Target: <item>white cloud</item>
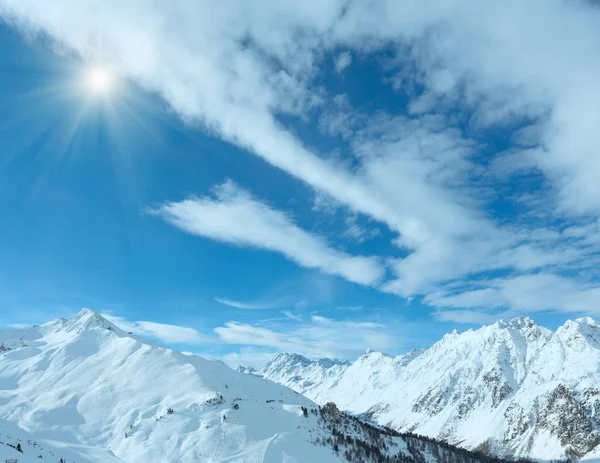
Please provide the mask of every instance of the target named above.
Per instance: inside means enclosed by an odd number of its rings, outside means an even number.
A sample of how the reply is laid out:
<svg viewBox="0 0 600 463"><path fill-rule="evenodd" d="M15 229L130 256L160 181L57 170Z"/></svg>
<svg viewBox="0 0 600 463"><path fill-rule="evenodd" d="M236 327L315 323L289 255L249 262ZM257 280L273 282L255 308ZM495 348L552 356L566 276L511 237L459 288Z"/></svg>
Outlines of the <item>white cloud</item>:
<svg viewBox="0 0 600 463"><path fill-rule="evenodd" d="M267 309L276 307L278 305L276 304L252 303L245 302L232 300L230 299L216 297L213 299L221 304L240 309L255 310Z"/></svg>
<svg viewBox="0 0 600 463"><path fill-rule="evenodd" d="M237 368L238 366L251 367L258 369L262 368L267 363L272 360L277 352L269 350L263 350L259 348L247 347L239 348L239 351L225 354L219 357L223 361L233 368Z"/></svg>
<svg viewBox="0 0 600 463"><path fill-rule="evenodd" d="M202 335L196 330L192 328L175 325L165 324L147 321L139 321L135 323L139 328L141 332L149 334L168 343L174 343L197 344L206 343L209 339L207 337Z"/></svg>
<svg viewBox="0 0 600 463"><path fill-rule="evenodd" d="M371 322L342 321L329 319L321 316L313 316L310 323L294 324L290 327L283 326L277 329L240 323L232 321L214 330L223 342L234 345L251 346L269 349L273 352L295 352L311 357L353 358L363 353L369 348L382 351L397 350L399 340L392 335L385 326Z"/></svg>
<svg viewBox="0 0 600 463"><path fill-rule="evenodd" d="M495 314L485 313L473 310L444 310L435 312L433 316L436 320L446 322L451 322L469 324L490 324L504 318L511 318L511 315L507 313L503 313Z"/></svg>
<svg viewBox="0 0 600 463"><path fill-rule="evenodd" d="M102 14L90 14L95 8L95 0L45 2L0 0L0 4L17 16L39 25L87 57L103 58L148 89L158 91L184 119L200 122L223 137L249 149L267 161L333 197L357 212L361 212L387 224L403 236L402 242L412 247L425 243L434 234L442 232L457 234L480 227L470 211L458 204L433 178L445 167L452 167L448 161L462 157L462 143L457 144L455 132L432 134L427 125L414 127L406 121L402 133L417 133L398 149L410 149L421 144L428 160L424 163L419 152L395 152L369 158L356 173L314 155L276 120L276 113L301 111L314 92L305 89L306 81L314 71L314 56L327 30L336 22L344 2L267 2L249 9L245 2L239 1L237 6L219 7L212 2L191 5L173 1L163 6L140 1L103 3ZM272 67L270 61L261 58L265 53L281 61L288 74ZM253 53L252 49L241 45L249 36L262 53ZM297 29L303 29L308 33L301 42L297 40Z"/></svg>
<svg viewBox="0 0 600 463"><path fill-rule="evenodd" d="M390 261L398 278L383 289L404 296L433 294L425 300L440 307L494 305L545 307L552 305L561 311L590 306L595 300L595 289L581 272L593 272L593 227L572 223L570 232L549 241L526 235L527 228L495 221L486 209L482 185L472 179L481 168L475 159L483 151L454 127L454 121L433 114L434 109L453 107L472 114L470 128L489 129L529 119L536 122L528 129L520 131L512 156L491 166L511 176L507 159L522 159L518 166L539 169L552 194L542 202L553 218L572 220L580 214L586 224L600 212L600 131L600 92L598 88L600 31L600 9L591 2L552 0L433 1L389 0L374 2L317 1L211 2L148 2L144 0L0 0L0 15L23 28L41 28L88 59L105 61L144 87L159 93L184 120L203 125L219 136L242 147L314 188L319 196L387 225L408 257ZM310 86L323 54L341 47L354 55L392 46L399 50L394 76L397 90L423 85L425 92L410 102L411 118L356 115L345 98L336 99L338 107L323 109L322 129L351 140L356 167L324 159L309 150L277 117L283 113L305 117L308 109L320 106L328 95ZM373 285L382 272L369 258L357 258L332 250L323 239L298 228L289 218L237 191L229 197L192 199L167 205L161 210L185 230L234 243L272 249L305 266L344 276L350 280ZM503 285L498 278L479 290L444 293L446 286L495 269L513 273ZM243 235L232 231L231 211L240 203L251 204L255 229ZM280 226L314 249L307 257L275 232ZM554 303L548 299L544 278L527 275L534 271L546 276L555 273ZM194 219L198 212L222 220L203 224Z"/></svg>
<svg viewBox="0 0 600 463"><path fill-rule="evenodd" d="M125 331L134 333L140 336L149 336L160 340L166 343L189 344L206 344L214 342L214 338L202 334L198 331L190 327L160 323L148 321L130 321L124 318L110 314L104 313L101 315Z"/></svg>
<svg viewBox="0 0 600 463"><path fill-rule="evenodd" d="M598 213L600 206L600 188L595 180L600 169L600 162L596 152L600 136L595 128L600 120L598 87L596 77L600 72L600 65L594 51L600 43L600 9L593 2L583 1L564 2L559 0L495 1L482 3L475 0L439 1L419 3L389 0L367 10L362 2L353 3L345 17L347 22L341 34L358 46L363 36L372 34L376 24L381 37L398 37L401 44L413 44L411 57L418 68L421 81L436 98L436 102L450 98L460 98L477 112L475 122L485 125L497 125L521 116L541 117L535 144L544 148L538 152L536 162L560 194L561 206L570 213Z"/></svg>
<svg viewBox="0 0 600 463"><path fill-rule="evenodd" d="M315 323L325 323L332 322L333 320L322 316L314 315L311 318L311 320Z"/></svg>
<svg viewBox="0 0 600 463"><path fill-rule="evenodd" d="M281 313L291 320L294 320L300 322L302 321L302 318L299 316L294 314L289 311L282 311Z"/></svg>
<svg viewBox="0 0 600 463"><path fill-rule="evenodd" d="M349 52L345 52L341 53L336 57L334 65L336 72L340 74L350 66L352 62L352 54Z"/></svg>
<svg viewBox="0 0 600 463"><path fill-rule="evenodd" d="M346 216L345 223L346 228L343 233L343 236L348 238L350 240L360 244L364 242L375 238L381 235L381 231L377 228L362 226L358 223L358 216L354 214Z"/></svg>
<svg viewBox="0 0 600 463"><path fill-rule="evenodd" d="M517 272L527 272L539 269L556 267L567 268L571 265L579 265L585 267L593 266L593 261L586 258L588 251L577 246L572 247L564 244L560 235L552 239L539 240L535 235L535 231L491 229L485 234L451 240L447 237L438 237L403 259L396 259L389 261L399 279L385 283L383 289L390 292L407 296L427 293L451 281L468 281L471 276L495 270L511 270Z"/></svg>
<svg viewBox="0 0 600 463"><path fill-rule="evenodd" d="M332 249L323 238L299 228L287 215L255 199L248 193L231 182L227 182L215 190L216 198L191 198L178 203L167 203L152 211L170 223L189 233L237 245L248 246L279 252L291 260L304 267L319 269L326 273L337 275L357 283L369 285L377 283L383 275L383 269L377 258L356 256Z"/></svg>
<svg viewBox="0 0 600 463"><path fill-rule="evenodd" d="M30 328L31 326L30 324L20 323L15 323L6 325L8 328L15 329L19 329Z"/></svg>
<svg viewBox="0 0 600 463"><path fill-rule="evenodd" d="M468 308L506 308L514 311L529 312L552 310L568 312L584 312L592 314L600 314L600 289L596 286L582 283L553 274L539 273L541 274L528 274L496 279L486 282L486 287L481 289L468 290L456 293L433 293L426 297L426 302L437 307Z"/></svg>

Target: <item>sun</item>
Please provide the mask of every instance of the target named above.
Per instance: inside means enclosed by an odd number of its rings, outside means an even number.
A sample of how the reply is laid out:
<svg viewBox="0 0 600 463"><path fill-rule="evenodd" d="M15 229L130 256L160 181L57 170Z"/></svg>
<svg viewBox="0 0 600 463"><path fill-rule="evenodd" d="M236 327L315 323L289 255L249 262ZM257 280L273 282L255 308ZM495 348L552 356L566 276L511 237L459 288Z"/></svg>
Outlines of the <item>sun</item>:
<svg viewBox="0 0 600 463"><path fill-rule="evenodd" d="M112 88L114 83L114 77L112 73L109 69L100 67L91 67L87 72L86 79L86 83L89 89L95 93L105 93L109 92Z"/></svg>

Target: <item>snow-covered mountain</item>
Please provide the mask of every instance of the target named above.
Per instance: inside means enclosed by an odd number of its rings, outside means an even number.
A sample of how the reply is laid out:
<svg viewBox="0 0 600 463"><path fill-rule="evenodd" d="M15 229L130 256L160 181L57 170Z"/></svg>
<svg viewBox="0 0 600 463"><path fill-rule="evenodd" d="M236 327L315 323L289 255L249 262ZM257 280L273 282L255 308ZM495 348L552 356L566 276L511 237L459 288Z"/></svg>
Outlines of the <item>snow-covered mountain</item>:
<svg viewBox="0 0 600 463"><path fill-rule="evenodd" d="M541 460L547 460L570 457L590 459L600 457L600 324L588 317L567 322L555 332L537 325L525 316L507 322L503 321L461 334L455 332L446 335L429 349L416 351L394 358L377 352L368 352L350 365L307 360L296 355L280 354L263 369L255 374L285 385L320 403L334 402L344 410L398 430L412 432L441 439L457 445L505 456L518 456Z"/></svg>
<svg viewBox="0 0 600 463"><path fill-rule="evenodd" d="M318 390L331 389L339 379L343 373L351 364L350 362L344 362L328 359L321 359L316 361L312 361L298 354L289 354L283 353L277 355L259 374L273 381L291 388L304 395L318 396ZM245 371L248 373L258 374L256 371ZM327 403L326 399L323 403Z"/></svg>
<svg viewBox="0 0 600 463"><path fill-rule="evenodd" d="M236 372L222 363L179 353L125 332L92 311L84 310L68 320L60 319L36 328L0 331L0 342L3 347L0 357L0 460L18 457L19 463L58 463L62 460L70 463L157 462L287 462L394 461L419 462L425 461L480 462L482 458L455 448L411 436L400 436L383 428L370 426L341 412L332 404L321 407L290 389L250 374Z"/></svg>

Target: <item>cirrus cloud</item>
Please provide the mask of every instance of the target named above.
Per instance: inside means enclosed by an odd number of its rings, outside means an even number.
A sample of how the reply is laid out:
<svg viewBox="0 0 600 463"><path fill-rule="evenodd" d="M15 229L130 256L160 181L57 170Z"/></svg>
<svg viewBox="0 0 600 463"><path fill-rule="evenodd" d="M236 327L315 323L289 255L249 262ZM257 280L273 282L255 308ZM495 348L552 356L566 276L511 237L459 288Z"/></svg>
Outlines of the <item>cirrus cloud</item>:
<svg viewBox="0 0 600 463"><path fill-rule="evenodd" d="M271 327L254 325L232 321L214 329L222 342L233 345L268 349L271 352L293 352L312 357L352 358L362 354L368 349L373 349L383 351L396 351L399 346L398 338L393 336L386 326L377 323L365 321L335 320L316 315L308 322L300 322L290 325Z"/></svg>
<svg viewBox="0 0 600 463"><path fill-rule="evenodd" d="M199 345L212 343L215 341L214 337L203 334L193 328L184 326L160 323L149 321L130 321L125 318L111 314L103 313L102 316L125 331L132 332L141 336L148 336L162 341L166 343L179 344L195 344Z"/></svg>
<svg viewBox="0 0 600 463"><path fill-rule="evenodd" d="M377 283L382 277L384 270L378 259L373 257L353 256L330 247L322 237L308 232L297 226L289 216L255 199L246 191L229 181L215 188L215 198L192 198L176 203L166 203L151 211L168 222L189 233L236 245L249 246L278 252L303 267L319 269L326 273L340 276L356 283L369 285Z"/></svg>

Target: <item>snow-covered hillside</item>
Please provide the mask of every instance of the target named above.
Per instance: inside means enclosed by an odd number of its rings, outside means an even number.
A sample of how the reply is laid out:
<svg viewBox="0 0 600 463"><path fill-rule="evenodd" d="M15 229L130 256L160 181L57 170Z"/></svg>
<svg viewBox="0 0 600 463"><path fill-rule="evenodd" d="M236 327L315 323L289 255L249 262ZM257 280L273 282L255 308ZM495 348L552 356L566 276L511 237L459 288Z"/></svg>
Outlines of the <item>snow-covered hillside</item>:
<svg viewBox="0 0 600 463"><path fill-rule="evenodd" d="M341 413L331 404L320 408L308 399L287 388L255 376L236 372L221 362L181 354L122 331L94 312L85 310L68 320L60 319L37 328L0 331L0 341L5 346L0 356L0 460L17 457L20 463L59 463L61 458L70 463L157 462L245 462L434 461L482 461L476 456L414 437L403 437L364 424ZM20 445L22 453L15 448Z"/></svg>
<svg viewBox="0 0 600 463"><path fill-rule="evenodd" d="M462 333L452 332L430 348L394 358L377 352L369 352L349 365L326 364L322 361L312 362L294 355L280 354L261 371L254 374L286 385L320 403L333 401L343 409L392 428L438 438L464 447L506 456L516 455L541 460L548 460L569 457L591 459L600 455L600 325L589 317L569 321L555 332L536 325L530 318L523 317Z"/></svg>

